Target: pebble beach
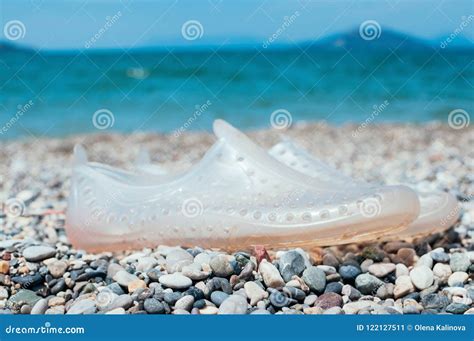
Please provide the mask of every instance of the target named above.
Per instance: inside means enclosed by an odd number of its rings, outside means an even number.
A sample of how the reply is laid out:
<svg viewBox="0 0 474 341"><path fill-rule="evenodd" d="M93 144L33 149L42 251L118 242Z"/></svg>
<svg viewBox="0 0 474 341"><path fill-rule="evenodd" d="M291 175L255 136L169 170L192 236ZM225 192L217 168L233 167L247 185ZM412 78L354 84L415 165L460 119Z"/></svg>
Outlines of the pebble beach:
<svg viewBox="0 0 474 341"><path fill-rule="evenodd" d="M81 142L88 151L90 160L130 169L141 148L147 148L154 161L170 172L185 168L198 161L215 140L211 133L193 132L166 135L149 133L80 135L64 138L33 138L0 142L0 200L3 204L0 216L0 313L5 314L474 314L474 149L474 128L454 129L442 123L413 124L345 125L336 127L325 123L299 123L286 130L271 129L248 132L249 136L266 149L279 141L283 134L290 137L317 157L353 177L376 183L407 183L422 191L441 190L451 192L460 201L461 213L460 220L446 231L414 239L285 250L268 250L257 247L229 253L216 249L203 249L196 245L158 245L154 248L92 254L74 248L69 242L64 228L74 145Z"/></svg>

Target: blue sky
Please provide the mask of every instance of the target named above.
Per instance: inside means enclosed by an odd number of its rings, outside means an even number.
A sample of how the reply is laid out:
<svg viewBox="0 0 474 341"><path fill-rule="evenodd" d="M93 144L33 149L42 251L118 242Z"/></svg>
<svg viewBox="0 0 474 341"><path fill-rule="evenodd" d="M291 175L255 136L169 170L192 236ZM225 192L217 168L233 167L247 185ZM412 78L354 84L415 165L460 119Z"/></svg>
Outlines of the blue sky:
<svg viewBox="0 0 474 341"><path fill-rule="evenodd" d="M371 1L351 0L315 1L302 0L284 1L275 0L261 1L204 0L164 1L138 0L0 0L0 18L2 28L11 20L20 20L25 26L25 36L15 42L43 49L60 49L81 48L105 26L107 18L121 12L121 17L94 42L94 48L124 48L162 45L184 45L248 43L262 42L277 31L288 17L298 12L298 16L279 38L279 43L316 39L357 27L366 20L376 20L382 28L391 28L423 38L437 40L453 32L465 18L473 14L473 2L469 0L440 1L436 0L383 0ZM184 40L181 31L183 24L190 20L196 20L202 25L202 38L194 40ZM474 20L463 31L458 41L474 40ZM1 39L6 38L2 29L0 35Z"/></svg>

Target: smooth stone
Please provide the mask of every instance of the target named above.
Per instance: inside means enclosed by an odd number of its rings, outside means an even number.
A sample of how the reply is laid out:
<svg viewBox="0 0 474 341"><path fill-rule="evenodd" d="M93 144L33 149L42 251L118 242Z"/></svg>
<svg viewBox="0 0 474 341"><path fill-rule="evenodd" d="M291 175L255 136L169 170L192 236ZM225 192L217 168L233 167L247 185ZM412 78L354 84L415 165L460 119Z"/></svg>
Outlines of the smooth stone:
<svg viewBox="0 0 474 341"><path fill-rule="evenodd" d="M247 296L250 300L250 304L253 306L258 302L268 297L269 296L268 292L261 288L257 283L253 282L246 282L244 285L245 292Z"/></svg>
<svg viewBox="0 0 474 341"><path fill-rule="evenodd" d="M192 311L191 310L195 301L193 296L191 295L186 295L182 297L175 303L175 309L180 309L188 311Z"/></svg>
<svg viewBox="0 0 474 341"><path fill-rule="evenodd" d="M314 266L311 267L306 269L303 273L302 277L303 281L307 284L310 289L315 292L323 292L325 288L326 284L326 276L324 272L320 269Z"/></svg>
<svg viewBox="0 0 474 341"><path fill-rule="evenodd" d="M138 262L136 266L136 270L140 272L146 272L152 270L158 263L157 259L153 257L142 257L138 259Z"/></svg>
<svg viewBox="0 0 474 341"><path fill-rule="evenodd" d="M450 260L449 254L448 254L442 250L434 250L430 252L430 255L433 260L434 261L438 263L448 263Z"/></svg>
<svg viewBox="0 0 474 341"><path fill-rule="evenodd" d="M247 310L247 301L243 296L239 295L230 295L221 305L219 308L219 314L246 314Z"/></svg>
<svg viewBox="0 0 474 341"><path fill-rule="evenodd" d="M74 302L70 307L66 314L92 314L96 312L96 303L94 300L90 299L79 299Z"/></svg>
<svg viewBox="0 0 474 341"><path fill-rule="evenodd" d="M342 295L347 296L351 301L355 301L359 300L362 296L361 292L355 288L350 285L347 284L343 286L342 291L341 290Z"/></svg>
<svg viewBox="0 0 474 341"><path fill-rule="evenodd" d="M385 284L381 286L377 289L376 296L383 300L393 296L394 290L394 284L390 283L385 283Z"/></svg>
<svg viewBox="0 0 474 341"><path fill-rule="evenodd" d="M310 295L309 295L305 298L303 303L306 305L313 306L316 301L318 297L317 295L312 294Z"/></svg>
<svg viewBox="0 0 474 341"><path fill-rule="evenodd" d="M356 277L355 284L356 288L363 294L368 295L374 295L379 287L384 283L376 277L372 275L368 274L362 274Z"/></svg>
<svg viewBox="0 0 474 341"><path fill-rule="evenodd" d="M192 280L178 273L174 273L172 274L164 275L159 278L159 282L163 285L170 288L175 289L185 289L191 286L192 284Z"/></svg>
<svg viewBox="0 0 474 341"><path fill-rule="evenodd" d="M328 309L334 307L342 307L343 303L342 297L338 294L337 293L329 292L330 293L325 293L318 297L315 303L315 306L320 307L323 309Z"/></svg>
<svg viewBox="0 0 474 341"><path fill-rule="evenodd" d="M55 306L64 305L65 303L65 299L64 297L60 297L56 296L51 298L50 298L48 302L48 306L51 307Z"/></svg>
<svg viewBox="0 0 474 341"><path fill-rule="evenodd" d="M213 303L218 307L221 305L223 301L229 297L230 296L226 293L221 291L214 291L213 293L212 291L210 298Z"/></svg>
<svg viewBox="0 0 474 341"><path fill-rule="evenodd" d="M286 284L285 283L278 270L273 264L269 262L265 259L263 259L260 264L258 270L262 277L266 286L274 288L282 287Z"/></svg>
<svg viewBox="0 0 474 341"><path fill-rule="evenodd" d="M343 311L347 314L357 314L360 310L371 308L377 305L375 302L367 300L364 300L360 301L346 303L343 307Z"/></svg>
<svg viewBox="0 0 474 341"><path fill-rule="evenodd" d="M377 277L382 278L392 272L396 270L396 265L392 263L374 263L368 267L368 271L373 275Z"/></svg>
<svg viewBox="0 0 474 341"><path fill-rule="evenodd" d="M398 277L395 282L395 286L393 294L395 299L405 296L410 293L414 291L414 287L410 277L407 275L403 275L399 277Z"/></svg>
<svg viewBox="0 0 474 341"><path fill-rule="evenodd" d="M405 264L399 263L397 264L396 265L395 275L396 277L397 278L401 276L408 276L409 274L409 270L408 268Z"/></svg>
<svg viewBox="0 0 474 341"><path fill-rule="evenodd" d="M110 315L121 315L126 314L125 309L121 308L117 308L112 310L111 310L105 313L105 314Z"/></svg>
<svg viewBox="0 0 474 341"><path fill-rule="evenodd" d="M124 268L120 265L116 263L110 263L107 268L107 277L112 278L120 271L124 271Z"/></svg>
<svg viewBox="0 0 474 341"><path fill-rule="evenodd" d="M204 264L210 265L209 264L211 260L211 256L208 254L203 252L201 253L200 253L194 257L194 263L198 264L202 267L203 263Z"/></svg>
<svg viewBox="0 0 474 341"><path fill-rule="evenodd" d="M183 295L182 293L178 292L168 292L164 294L164 301L170 305L173 306Z"/></svg>
<svg viewBox="0 0 474 341"><path fill-rule="evenodd" d="M32 307L41 299L35 292L30 290L25 289L21 289L23 290L20 290L15 294L10 297L7 302L7 307L18 307L21 305L26 304Z"/></svg>
<svg viewBox="0 0 474 341"><path fill-rule="evenodd" d="M215 315L219 313L219 309L215 307L211 306L206 306L206 307L199 310L199 313L202 315Z"/></svg>
<svg viewBox="0 0 474 341"><path fill-rule="evenodd" d="M424 265L431 269L432 269L433 265L433 260L430 254L424 254L424 255L420 257L416 264L416 266L419 266Z"/></svg>
<svg viewBox="0 0 474 341"><path fill-rule="evenodd" d="M442 283L447 283L448 280L452 273L451 267L447 264L442 263L438 263L434 265L433 270L433 275L438 278L441 282Z"/></svg>
<svg viewBox="0 0 474 341"><path fill-rule="evenodd" d="M5 287L1 286L0 287L0 300L7 299L9 296L8 290Z"/></svg>
<svg viewBox="0 0 474 341"><path fill-rule="evenodd" d="M329 292L333 292L339 294L341 294L343 286L340 282L332 282L328 283L324 291L325 293Z"/></svg>
<svg viewBox="0 0 474 341"><path fill-rule="evenodd" d="M200 265L196 263L192 263L192 264L185 266L183 266L182 270L182 274L187 277L195 281L198 281L203 280L207 278L211 275L211 272L201 270L201 265Z"/></svg>
<svg viewBox="0 0 474 341"><path fill-rule="evenodd" d="M127 288L129 293L132 293L139 289L143 289L147 288L146 284L143 280L139 279L136 279L128 284Z"/></svg>
<svg viewBox="0 0 474 341"><path fill-rule="evenodd" d="M446 308L446 312L454 314L462 314L470 308L468 305L461 303L450 303Z"/></svg>
<svg viewBox="0 0 474 341"><path fill-rule="evenodd" d="M283 288L283 292L289 296L287 297L289 297L298 301L303 301L306 297L306 295L303 290L294 287L290 287L286 286Z"/></svg>
<svg viewBox="0 0 474 341"><path fill-rule="evenodd" d="M166 257L166 267L167 271L171 274L175 272L180 272L184 266L189 265L194 262L194 257L188 252L182 249L176 249L168 253Z"/></svg>
<svg viewBox="0 0 474 341"><path fill-rule="evenodd" d="M146 312L150 314L161 314L165 313L165 307L162 302L154 298L146 298L144 302L143 306Z"/></svg>
<svg viewBox="0 0 474 341"><path fill-rule="evenodd" d="M415 266L410 272L410 277L412 282L417 289L421 290L425 289L429 287L433 284L434 278L433 273L429 267L425 265L421 265L419 266Z"/></svg>
<svg viewBox="0 0 474 341"><path fill-rule="evenodd" d="M453 272L466 272L468 269L471 263L469 257L467 253L453 253L451 256L450 263L449 263L451 268Z"/></svg>
<svg viewBox="0 0 474 341"><path fill-rule="evenodd" d="M416 257L416 253L414 249L410 248L402 248L398 250L397 255L401 262L407 266L412 266L415 262Z"/></svg>
<svg viewBox="0 0 474 341"><path fill-rule="evenodd" d="M339 265L340 264L338 259L331 253L326 253L323 257L322 261L324 266L325 265L331 266L337 268Z"/></svg>
<svg viewBox="0 0 474 341"><path fill-rule="evenodd" d="M65 306L53 306L55 307L51 307L45 311L45 315L61 315L65 314Z"/></svg>
<svg viewBox="0 0 474 341"><path fill-rule="evenodd" d="M449 276L448 281L448 285L451 287L461 287L466 282L469 277L469 276L467 273L463 272L455 272Z"/></svg>
<svg viewBox="0 0 474 341"><path fill-rule="evenodd" d="M323 309L319 307L307 307L303 308L303 313L307 315L319 315L323 314Z"/></svg>
<svg viewBox="0 0 474 341"><path fill-rule="evenodd" d="M120 270L113 276L113 280L114 280L122 286L124 287L128 287L129 284L139 279L138 278L136 275L131 274L124 270Z"/></svg>
<svg viewBox="0 0 474 341"><path fill-rule="evenodd" d="M344 313L343 309L339 306L335 306L325 310L323 313L323 315L339 315L344 314Z"/></svg>
<svg viewBox="0 0 474 341"><path fill-rule="evenodd" d="M425 309L432 309L441 310L445 308L449 305L450 302L447 296L438 294L431 294L424 296L421 301L421 302Z"/></svg>
<svg viewBox="0 0 474 341"><path fill-rule="evenodd" d="M264 309L257 309L253 311L249 314L254 315L269 315L271 314L268 310Z"/></svg>
<svg viewBox="0 0 474 341"><path fill-rule="evenodd" d="M339 273L342 279L346 281L354 281L357 276L361 274L361 269L353 265L342 265L339 269Z"/></svg>
<svg viewBox="0 0 474 341"><path fill-rule="evenodd" d="M107 311L108 311L119 308L127 309L131 307L133 303L133 301L130 295L126 294L123 294L113 299L112 303L107 306L107 307L102 310Z"/></svg>
<svg viewBox="0 0 474 341"><path fill-rule="evenodd" d="M226 255L224 255L220 254L211 258L210 264L209 264L214 274L218 277L227 277L231 276L234 272L234 268L233 267L229 261Z"/></svg>
<svg viewBox="0 0 474 341"><path fill-rule="evenodd" d="M48 308L48 300L44 298L42 298L35 303L31 310L30 314L33 315L43 315Z"/></svg>
<svg viewBox="0 0 474 341"><path fill-rule="evenodd" d="M49 258L54 257L56 253L56 249L48 246L29 246L31 247L27 247L23 252L23 255L27 261L34 262L39 262L45 259Z"/></svg>
<svg viewBox="0 0 474 341"><path fill-rule="evenodd" d="M59 278L63 276L66 271L68 267L68 265L66 262L62 261L55 261L47 265L48 270L53 277L55 278Z"/></svg>
<svg viewBox="0 0 474 341"><path fill-rule="evenodd" d="M301 254L294 250L290 250L292 251L284 252L280 258L278 262L280 272L285 282L287 282L291 280L293 276L300 276L303 271L306 269L305 260Z"/></svg>

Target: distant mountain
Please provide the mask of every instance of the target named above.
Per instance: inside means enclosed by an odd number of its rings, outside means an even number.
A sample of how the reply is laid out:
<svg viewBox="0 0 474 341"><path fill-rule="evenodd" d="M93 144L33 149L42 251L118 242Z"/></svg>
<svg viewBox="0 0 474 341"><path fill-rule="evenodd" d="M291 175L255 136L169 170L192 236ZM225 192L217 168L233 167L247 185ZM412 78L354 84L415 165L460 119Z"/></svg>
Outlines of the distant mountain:
<svg viewBox="0 0 474 341"><path fill-rule="evenodd" d="M13 51L22 52L32 52L35 50L29 47L21 46L20 45L5 41L0 41L0 53L9 52L15 52Z"/></svg>
<svg viewBox="0 0 474 341"><path fill-rule="evenodd" d="M358 28L347 32L336 34L318 40L302 43L305 45L311 45L311 47L322 49L335 49L358 50L389 50L402 49L419 50L430 49L431 47L427 41L411 36L392 30L383 28L379 31L372 31L372 33L360 32Z"/></svg>

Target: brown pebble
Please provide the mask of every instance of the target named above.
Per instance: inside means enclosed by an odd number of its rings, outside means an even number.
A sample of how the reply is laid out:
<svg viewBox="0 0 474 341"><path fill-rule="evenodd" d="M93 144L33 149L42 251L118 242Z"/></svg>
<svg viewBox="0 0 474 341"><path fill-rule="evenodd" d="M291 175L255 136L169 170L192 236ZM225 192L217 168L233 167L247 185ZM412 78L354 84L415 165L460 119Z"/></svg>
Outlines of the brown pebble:
<svg viewBox="0 0 474 341"><path fill-rule="evenodd" d="M410 248L402 248L398 250L397 255L400 261L401 262L407 266L412 266L415 262L416 253L414 249Z"/></svg>
<svg viewBox="0 0 474 341"><path fill-rule="evenodd" d="M1 260L0 263L0 273L4 274L8 274L9 272L9 262L4 260Z"/></svg>
<svg viewBox="0 0 474 341"><path fill-rule="evenodd" d="M337 306L342 307L343 301L342 297L338 294L337 293L329 292L330 293L325 293L318 297L315 303L315 307L319 307L323 309L326 309Z"/></svg>
<svg viewBox="0 0 474 341"><path fill-rule="evenodd" d="M393 254L397 253L399 249L404 248L413 248L413 244L406 242L399 241L396 241L392 242L388 242L383 248L384 251L388 253L393 253Z"/></svg>

